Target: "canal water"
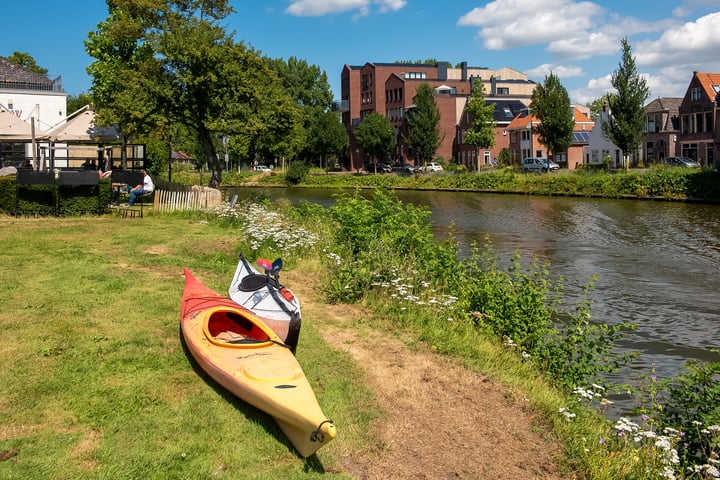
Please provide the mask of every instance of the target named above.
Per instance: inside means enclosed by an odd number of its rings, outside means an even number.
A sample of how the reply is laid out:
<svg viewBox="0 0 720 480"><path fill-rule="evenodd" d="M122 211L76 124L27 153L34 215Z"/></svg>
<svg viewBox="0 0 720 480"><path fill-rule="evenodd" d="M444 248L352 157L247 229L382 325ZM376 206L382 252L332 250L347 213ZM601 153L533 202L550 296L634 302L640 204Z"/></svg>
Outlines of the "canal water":
<svg viewBox="0 0 720 480"><path fill-rule="evenodd" d="M452 232L465 253L472 242L482 243L487 235L501 256L508 258L518 251L527 265L533 257L550 262L551 278L564 278L568 300L577 300L582 286L596 276L591 313L594 319L611 324L627 322L637 325L637 330L629 333L620 346L623 350L639 352L639 357L620 376L619 381L633 383L642 375L648 375L653 367L659 377L676 376L688 359L720 361L720 356L709 349L720 348L720 291L720 206L675 202L551 197L460 192L400 191L396 193L401 200L430 207L436 236L443 237ZM293 202L307 201L331 206L338 189L242 189L232 190L242 197L261 191L272 199L286 198Z"/></svg>

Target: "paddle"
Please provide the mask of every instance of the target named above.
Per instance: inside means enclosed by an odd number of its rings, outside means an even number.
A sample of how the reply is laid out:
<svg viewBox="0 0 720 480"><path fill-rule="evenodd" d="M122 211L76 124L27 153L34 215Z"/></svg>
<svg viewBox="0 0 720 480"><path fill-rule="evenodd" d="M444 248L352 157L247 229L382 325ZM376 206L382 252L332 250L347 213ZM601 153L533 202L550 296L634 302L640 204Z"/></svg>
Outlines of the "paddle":
<svg viewBox="0 0 720 480"><path fill-rule="evenodd" d="M277 280L279 272L282 268L283 263L281 258L277 258L272 264L272 272L275 276Z"/></svg>

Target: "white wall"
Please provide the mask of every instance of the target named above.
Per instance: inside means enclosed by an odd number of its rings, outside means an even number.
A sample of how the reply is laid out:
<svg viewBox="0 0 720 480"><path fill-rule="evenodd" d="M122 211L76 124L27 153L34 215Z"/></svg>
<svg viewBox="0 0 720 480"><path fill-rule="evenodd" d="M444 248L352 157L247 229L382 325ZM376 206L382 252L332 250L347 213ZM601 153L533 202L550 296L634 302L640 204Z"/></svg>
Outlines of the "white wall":
<svg viewBox="0 0 720 480"><path fill-rule="evenodd" d="M0 104L28 123L34 118L36 132L38 136L65 123L67 114L67 94L63 92L23 90L4 89L0 88ZM26 157L32 158L32 146L29 142L26 146ZM38 147L46 147L43 152L49 152L47 143L38 142ZM59 156L65 157L66 153L62 151L58 151ZM40 148L40 156L44 150ZM42 166L42 159L38 161ZM65 165L57 166L67 166L65 160Z"/></svg>

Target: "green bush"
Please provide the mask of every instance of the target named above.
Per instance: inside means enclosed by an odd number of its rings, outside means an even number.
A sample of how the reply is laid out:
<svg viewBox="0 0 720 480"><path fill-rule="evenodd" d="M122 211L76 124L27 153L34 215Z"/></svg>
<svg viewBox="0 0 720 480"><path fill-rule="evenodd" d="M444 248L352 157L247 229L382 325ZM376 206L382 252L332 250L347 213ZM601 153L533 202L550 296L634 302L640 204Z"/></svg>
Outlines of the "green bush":
<svg viewBox="0 0 720 480"><path fill-rule="evenodd" d="M291 162L285 174L285 183L288 185L296 185L304 181L308 175L310 168L308 164L303 161L296 160L296 161Z"/></svg>

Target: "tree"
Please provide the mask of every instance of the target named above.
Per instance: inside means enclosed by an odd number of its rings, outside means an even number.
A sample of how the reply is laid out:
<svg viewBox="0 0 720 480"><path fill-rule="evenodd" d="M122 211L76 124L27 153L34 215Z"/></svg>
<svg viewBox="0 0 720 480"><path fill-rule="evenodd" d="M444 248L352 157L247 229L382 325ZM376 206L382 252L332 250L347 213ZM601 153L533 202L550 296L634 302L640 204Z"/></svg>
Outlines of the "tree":
<svg viewBox="0 0 720 480"><path fill-rule="evenodd" d="M268 60L271 67L276 72L285 91L295 103L302 113L302 123L295 132L298 156L310 160L320 158L329 152L314 149L318 145L316 141L318 123L329 119L321 120L330 109L332 105L332 95L326 73L317 66L308 64L305 60L300 60L295 57L290 57L287 62L281 59L274 59ZM330 122L332 132L337 133Z"/></svg>
<svg viewBox="0 0 720 480"><path fill-rule="evenodd" d="M623 38L621 42L622 48L622 59L617 70L611 75L611 83L617 91L617 95L607 95L610 113L607 121L603 120L602 127L604 136L618 147L623 152L624 166L627 170L629 155L638 149L644 138L644 130L645 116L644 105L650 93L646 80L638 74L627 38Z"/></svg>
<svg viewBox="0 0 720 480"><path fill-rule="evenodd" d="M361 122L354 132L358 145L362 148L365 153L371 155L376 165L378 158L384 158L390 154L394 148L397 140L393 126L385 117L375 112L370 112Z"/></svg>
<svg viewBox="0 0 720 480"><path fill-rule="evenodd" d="M155 124L163 121L157 118L156 103L146 88L142 73L156 63L152 47L146 40L146 33L142 26L142 19L138 14L130 14L134 10L122 8L107 0L109 15L106 21L99 23L95 32L90 32L85 43L86 52L95 59L86 69L92 80L92 102L98 123L117 126L122 139L121 158L122 169L126 167L127 152L125 147L129 139L155 129Z"/></svg>
<svg viewBox="0 0 720 480"><path fill-rule="evenodd" d="M575 124L573 111L567 91L561 84L558 77L551 72L545 79L543 83L538 85L534 90L531 99L532 114L541 121L535 126L540 142L545 145L552 154L551 158L558 153L567 151L572 142L572 134Z"/></svg>
<svg viewBox="0 0 720 480"><path fill-rule="evenodd" d="M471 121L470 129L464 134L464 144L474 146L478 149L476 157L478 162L477 168L479 171L479 148L485 149L492 148L495 144L495 125L494 116L495 104L486 102L485 97L484 86L482 82L478 81L473 84L470 97L469 97L465 108L466 112L470 115Z"/></svg>
<svg viewBox="0 0 720 480"><path fill-rule="evenodd" d="M321 159L321 168L322 166L322 160L325 159L325 165L327 169L327 155L334 155L338 157L344 156L347 153L349 142L347 133L337 114L330 111L326 111L321 113L314 118L309 130L308 143L308 151L313 153L313 155Z"/></svg>
<svg viewBox="0 0 720 480"><path fill-rule="evenodd" d="M590 111L590 116L594 119L598 117L603 110L605 104L609 103L608 97L616 95L613 93L607 93L607 94L597 98L590 102L585 105Z"/></svg>
<svg viewBox="0 0 720 480"><path fill-rule="evenodd" d="M220 23L233 11L227 0L215 0L207 2L172 0L107 0L111 15L102 30L108 34L107 45L101 44L101 34L91 37L92 46L101 45L99 62L91 73L101 87L109 87L101 105L114 115L124 119L127 126L139 127L143 121L155 116L157 125L179 123L195 136L211 171L209 185L215 187L221 184L223 165L218 156L219 139L226 135L239 137L237 141L251 157L262 151L272 155L283 155L297 150L297 144L289 133L295 131L300 119L299 110L284 92L277 76L259 52L234 41ZM88 52L97 59L96 49ZM119 100L113 104L110 98Z"/></svg>
<svg viewBox="0 0 720 480"><path fill-rule="evenodd" d="M434 98L434 92L428 83L421 83L418 87L414 98L415 108L407 112L406 119L408 131L406 141L423 165L434 158L436 152L444 137L440 129L440 121L441 117L439 109L436 104Z"/></svg>
<svg viewBox="0 0 720 480"><path fill-rule="evenodd" d="M92 105L92 96L86 93L81 93L75 96L71 95L66 96L68 97L66 102L68 115L82 108L87 105Z"/></svg>
<svg viewBox="0 0 720 480"><path fill-rule="evenodd" d="M36 61L29 53L25 52L20 52L16 51L11 55L6 58L11 62L16 64L24 68L28 71L44 75L48 74L48 70L37 65Z"/></svg>

